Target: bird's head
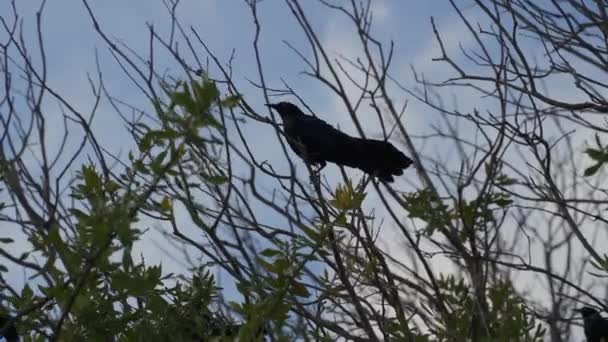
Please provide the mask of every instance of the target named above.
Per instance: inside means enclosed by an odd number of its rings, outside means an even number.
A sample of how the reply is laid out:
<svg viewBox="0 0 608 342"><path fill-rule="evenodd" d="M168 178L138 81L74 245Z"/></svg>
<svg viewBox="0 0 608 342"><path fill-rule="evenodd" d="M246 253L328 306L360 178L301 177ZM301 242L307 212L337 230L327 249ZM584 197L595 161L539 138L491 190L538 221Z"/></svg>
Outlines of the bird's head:
<svg viewBox="0 0 608 342"><path fill-rule="evenodd" d="M585 307L577 309L574 310L580 313L581 313L582 317L584 318L588 318L593 317L599 315L599 314L598 310L588 306L585 306Z"/></svg>
<svg viewBox="0 0 608 342"><path fill-rule="evenodd" d="M267 104L266 106L273 109L277 111L282 118L283 120L287 117L300 115L304 115L304 113L295 105L289 102L278 102L280 103L271 104Z"/></svg>

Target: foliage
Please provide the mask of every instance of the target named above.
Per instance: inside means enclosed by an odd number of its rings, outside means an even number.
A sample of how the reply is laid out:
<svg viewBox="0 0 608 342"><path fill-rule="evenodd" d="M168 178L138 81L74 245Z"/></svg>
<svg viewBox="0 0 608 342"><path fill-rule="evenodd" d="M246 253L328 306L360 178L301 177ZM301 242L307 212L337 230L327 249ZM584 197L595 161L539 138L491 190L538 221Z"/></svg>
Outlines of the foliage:
<svg viewBox="0 0 608 342"><path fill-rule="evenodd" d="M515 291L511 284L507 281L499 281L495 284L489 284L486 290L486 295L488 299L488 309L484 315L474 317L490 332L487 337L480 337L479 341L543 341L545 330L530 313L523 299ZM477 312L476 308L479 304L476 300L471 287L464 279L458 279L451 275L439 279L439 285L443 290L444 299L451 310L448 316L437 331L436 338L440 341L466 340L470 335L469 326L472 312Z"/></svg>
<svg viewBox="0 0 608 342"><path fill-rule="evenodd" d="M584 302L608 308L601 280L607 276L608 257L604 252L606 191L601 168L608 162L608 148L601 143L608 106L603 79L588 69L606 71L606 16L603 10L570 0L537 3L532 0L473 0L466 8L454 1L446 1L463 32L457 49L451 48L442 26L433 18L427 31L435 37L436 68L423 75L414 67L412 79L394 71L395 44L376 32L372 2L285 1L291 21L307 44L286 43L303 62L301 72L341 102L360 135L388 140L417 162L392 185L354 171L327 166L320 174L287 151L285 137L272 112L262 113L263 104L280 96L293 96L305 104L310 97L285 79L279 84L268 71L263 28L262 1L243 1L253 24L245 58L251 70L238 74L239 53L224 59L214 52L196 28L181 22L180 1L162 2L167 11L167 33L150 25L146 51L140 51L112 35L87 0L82 1L84 13L107 51L97 57L113 61L130 83L118 85L107 79L98 60L96 76L90 76L92 112L84 112L47 79L44 6L35 12L38 38L30 40L15 3L0 18L0 226L0 274L0 322L14 323L25 341L64 340L226 340L260 341L270 334L274 340L467 341L564 341L576 339L577 327L570 310ZM316 6L344 20L359 44L356 57L343 55L319 36L310 9ZM117 152L104 147L115 136L99 134L95 126L100 115L120 120L130 135ZM134 252L149 245L153 229L163 237L159 247L184 268L178 272ZM404 119L410 100L426 106L428 112L414 113L426 126ZM54 120L51 103L59 103L61 120ZM586 136L596 136L594 145L578 145ZM125 99L124 86L139 97ZM553 95L558 94L578 94L574 99Z"/></svg>
<svg viewBox="0 0 608 342"><path fill-rule="evenodd" d="M584 176L590 176L596 174L603 164L608 162L608 148L603 146L600 141L599 137L596 133L595 137L597 148L586 148L585 152L594 162L595 164L589 167L584 170Z"/></svg>

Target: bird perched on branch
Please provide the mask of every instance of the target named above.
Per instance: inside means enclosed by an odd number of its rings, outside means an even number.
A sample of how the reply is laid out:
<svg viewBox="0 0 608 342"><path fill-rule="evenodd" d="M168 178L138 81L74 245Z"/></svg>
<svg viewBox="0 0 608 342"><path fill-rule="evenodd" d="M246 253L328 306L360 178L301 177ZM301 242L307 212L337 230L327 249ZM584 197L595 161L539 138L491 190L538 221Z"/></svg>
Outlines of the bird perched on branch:
<svg viewBox="0 0 608 342"><path fill-rule="evenodd" d="M385 182L394 182L393 176L403 175L403 170L408 168L413 161L387 141L352 137L340 131L318 118L305 114L294 104L287 102L274 103L266 105L277 111L281 117L284 125L284 132L293 151L306 162L312 165L319 165L319 172L329 162L348 167L357 168Z"/></svg>
<svg viewBox="0 0 608 342"><path fill-rule="evenodd" d="M601 317L600 313L595 309L591 307L586 306L580 309L576 309L576 311L581 313L584 323L584 330L587 342L608 342L608 319Z"/></svg>

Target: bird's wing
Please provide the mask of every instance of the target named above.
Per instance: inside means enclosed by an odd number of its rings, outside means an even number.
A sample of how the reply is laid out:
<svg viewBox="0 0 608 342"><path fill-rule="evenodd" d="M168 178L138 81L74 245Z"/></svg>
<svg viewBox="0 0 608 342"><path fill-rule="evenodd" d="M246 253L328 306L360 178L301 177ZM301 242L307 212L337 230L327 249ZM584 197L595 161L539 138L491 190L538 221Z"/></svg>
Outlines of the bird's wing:
<svg viewBox="0 0 608 342"><path fill-rule="evenodd" d="M298 155L312 162L329 161L333 161L333 156L340 153L347 147L352 138L348 135L338 130L324 121L312 116L298 116L291 128L286 133L291 139L290 143Z"/></svg>
<svg viewBox="0 0 608 342"><path fill-rule="evenodd" d="M359 169L369 174L377 176L381 180L389 182L393 181L393 176L402 175L405 168L409 167L413 161L387 141L352 137L342 132L318 118L306 115L287 117L284 121L285 132L289 139L290 147L302 158L312 164L328 162Z"/></svg>

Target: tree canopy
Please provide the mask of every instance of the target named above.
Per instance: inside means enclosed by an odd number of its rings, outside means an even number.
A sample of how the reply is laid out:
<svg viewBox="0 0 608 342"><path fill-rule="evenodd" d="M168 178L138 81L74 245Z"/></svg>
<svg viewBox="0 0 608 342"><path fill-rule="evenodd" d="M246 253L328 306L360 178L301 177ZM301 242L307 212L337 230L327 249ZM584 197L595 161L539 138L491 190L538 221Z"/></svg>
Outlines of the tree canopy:
<svg viewBox="0 0 608 342"><path fill-rule="evenodd" d="M412 66L406 74L399 67L401 46L376 29L375 0L354 1L244 0L238 4L250 20L251 31L237 33L248 42L228 54L214 50L207 37L220 32L200 32L181 9L185 0L162 0L164 25L129 23L147 31L143 47L130 45L104 24L109 14L89 0L78 1L86 27L96 37L89 70L81 71L89 80L90 103L83 104L48 79L45 15L54 4L41 1L37 9L23 8L13 0L0 15L0 336L15 328L23 341L116 341L163 340L206 341L212 339L255 341L569 341L582 336L582 318L573 310L585 306L607 311L606 278L608 274L606 165L608 38L608 6L600 1L473 0L465 4L455 0L437 1L434 5L449 11L460 29L456 35L432 17L420 31L432 32L435 73ZM331 166L314 178L312 168L292 153L277 115L262 105L287 100L334 125L339 119L316 99L322 94L335 99L350 135L389 141L413 159L413 165L389 184L349 168ZM315 10L331 14L343 22L357 44L355 51L340 51L321 36ZM298 66L291 77L306 78L310 87L272 73L278 59ZM262 40L275 30L279 21L300 35L297 41ZM124 82L107 81L106 70L120 71ZM281 17L264 16L272 4L280 5ZM237 54L243 50L254 62L242 66ZM28 11L35 16L24 25L23 14Z"/></svg>

